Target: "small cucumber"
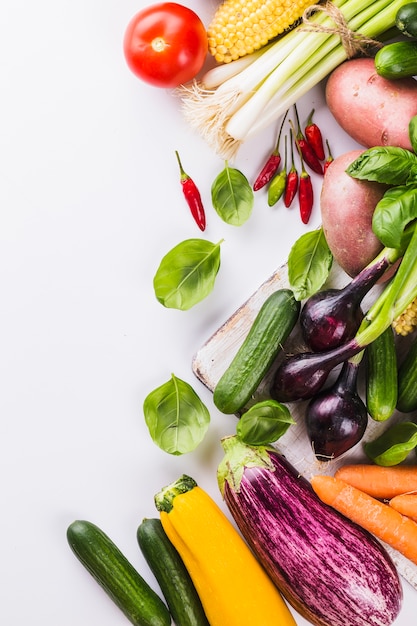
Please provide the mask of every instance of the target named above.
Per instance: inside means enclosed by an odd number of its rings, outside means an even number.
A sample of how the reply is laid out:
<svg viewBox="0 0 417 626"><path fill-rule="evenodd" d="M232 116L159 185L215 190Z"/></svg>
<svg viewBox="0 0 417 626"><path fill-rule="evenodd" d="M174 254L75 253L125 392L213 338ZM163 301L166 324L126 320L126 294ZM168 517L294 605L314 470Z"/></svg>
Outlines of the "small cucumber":
<svg viewBox="0 0 417 626"><path fill-rule="evenodd" d="M76 520L67 528L67 536L68 542L74 553L80 561L104 590L112 599L134 626L171 626L171 617L167 607L162 600L136 570L107 535L93 523L82 520Z"/></svg>
<svg viewBox="0 0 417 626"><path fill-rule="evenodd" d="M417 335L413 340L405 357L398 370L398 392L397 409L404 413L408 413L417 409Z"/></svg>
<svg viewBox="0 0 417 626"><path fill-rule="evenodd" d="M296 324L300 310L300 302L296 300L292 291L288 289L279 289L271 294L262 305L253 322L248 333L229 366L223 374L214 389L213 401L218 409L222 412L228 414L236 413L244 407L268 371L282 346Z"/></svg>
<svg viewBox="0 0 417 626"><path fill-rule="evenodd" d="M369 415L376 421L386 421L393 413L397 405L398 386L397 377L398 373L397 366L397 359L394 335L392 328L388 326L387 330L368 346L366 350L367 359L366 376L366 404Z"/></svg>
<svg viewBox="0 0 417 626"><path fill-rule="evenodd" d="M404 35L410 37L417 37L417 2L410 2L400 7L396 15L395 24L399 31Z"/></svg>
<svg viewBox="0 0 417 626"><path fill-rule="evenodd" d="M188 572L179 554L167 536L159 519L153 518L145 518L139 526L137 532L137 539L141 550L149 566L158 582L172 615L176 626L210 626L204 611L200 599Z"/></svg>
<svg viewBox="0 0 417 626"><path fill-rule="evenodd" d="M401 41L388 44L379 49L375 57L375 67L378 75L388 79L398 79L407 77L411 77L417 74L417 41Z"/></svg>

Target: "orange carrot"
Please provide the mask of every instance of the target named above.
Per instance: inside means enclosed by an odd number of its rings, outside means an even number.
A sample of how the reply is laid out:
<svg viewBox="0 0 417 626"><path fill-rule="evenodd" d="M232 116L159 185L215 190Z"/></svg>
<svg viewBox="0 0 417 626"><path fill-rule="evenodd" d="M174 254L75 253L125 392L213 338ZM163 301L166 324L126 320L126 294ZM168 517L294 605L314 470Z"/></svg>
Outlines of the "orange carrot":
<svg viewBox="0 0 417 626"><path fill-rule="evenodd" d="M412 519L417 523L417 491L412 493L405 493L394 497L389 501L389 505L394 509L400 513Z"/></svg>
<svg viewBox="0 0 417 626"><path fill-rule="evenodd" d="M312 487L320 499L337 510L341 513L373 534L378 538L398 551L417 565L417 523L397 511L393 508L337 478L332 476L316 475L311 480Z"/></svg>
<svg viewBox="0 0 417 626"><path fill-rule="evenodd" d="M376 498L389 500L397 495L414 491L417 491L417 466L393 466L387 467L368 464L352 464L340 467L335 473L335 477L351 485Z"/></svg>

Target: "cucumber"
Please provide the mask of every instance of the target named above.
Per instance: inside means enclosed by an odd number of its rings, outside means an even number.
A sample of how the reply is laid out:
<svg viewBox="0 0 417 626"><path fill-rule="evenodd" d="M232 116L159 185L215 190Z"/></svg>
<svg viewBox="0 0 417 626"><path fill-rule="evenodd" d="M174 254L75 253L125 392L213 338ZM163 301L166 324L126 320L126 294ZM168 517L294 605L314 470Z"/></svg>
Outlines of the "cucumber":
<svg viewBox="0 0 417 626"><path fill-rule="evenodd" d="M176 626L210 626L204 611L200 599L188 572L179 554L167 536L159 519L155 518L145 518L139 526L137 532L137 538L140 548L162 591Z"/></svg>
<svg viewBox="0 0 417 626"><path fill-rule="evenodd" d="M67 540L75 555L125 615L134 626L171 626L171 617L167 607L161 599L136 570L107 535L99 528L91 522L83 520L76 520L67 528Z"/></svg>
<svg viewBox="0 0 417 626"><path fill-rule="evenodd" d="M367 359L366 378L366 404L369 415L376 421L384 421L392 415L396 407L398 394L397 367L397 359L394 335L392 328L388 326L387 330L368 346L366 350Z"/></svg>
<svg viewBox="0 0 417 626"><path fill-rule="evenodd" d="M297 322L300 310L300 302L296 300L292 291L288 289L279 289L271 294L262 305L253 322L248 333L229 366L223 374L214 389L213 400L217 408L222 412L228 414L236 413L244 407L266 374L282 347L282 343L286 340Z"/></svg>
<svg viewBox="0 0 417 626"><path fill-rule="evenodd" d="M379 49L375 57L375 64L376 72L381 76L388 79L398 79L407 77L411 77L417 74L417 41L411 40L407 41L401 41L388 44Z"/></svg>
<svg viewBox="0 0 417 626"><path fill-rule="evenodd" d="M396 15L395 24L399 31L404 35L410 37L417 37L417 2L410 2L400 7Z"/></svg>
<svg viewBox="0 0 417 626"><path fill-rule="evenodd" d="M417 335L413 340L405 357L398 370L398 392L397 409L401 412L408 413L417 409Z"/></svg>

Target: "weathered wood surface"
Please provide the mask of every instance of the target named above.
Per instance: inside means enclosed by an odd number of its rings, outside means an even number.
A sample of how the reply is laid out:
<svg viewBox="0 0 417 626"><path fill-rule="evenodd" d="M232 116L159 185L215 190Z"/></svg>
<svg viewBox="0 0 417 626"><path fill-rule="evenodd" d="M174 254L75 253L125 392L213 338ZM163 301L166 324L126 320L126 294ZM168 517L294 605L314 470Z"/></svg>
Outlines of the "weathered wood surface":
<svg viewBox="0 0 417 626"><path fill-rule="evenodd" d="M271 293L277 289L289 287L287 268L285 264L272 274L248 300L239 307L235 312L205 343L194 355L192 366L193 372L202 383L212 391L246 336L254 319L262 304ZM340 458L326 463L321 463L315 458L305 432L303 416L306 402L297 402L288 405L296 422L279 441L276 446L300 472L307 478L316 473L333 474L341 464L367 461L362 448L362 443L373 439L387 428L388 423L379 423L370 419L363 441ZM389 547L385 545L400 573L413 587L417 590L417 566ZM300 351L303 347L301 336L296 327L287 341L281 356L276 360L275 368L285 353ZM326 286L341 287L350 279L335 263ZM267 397L269 384L274 371L274 366L254 395L253 401ZM363 302L364 311L375 297L378 287L374 289ZM389 424L411 417L396 413L389 419Z"/></svg>

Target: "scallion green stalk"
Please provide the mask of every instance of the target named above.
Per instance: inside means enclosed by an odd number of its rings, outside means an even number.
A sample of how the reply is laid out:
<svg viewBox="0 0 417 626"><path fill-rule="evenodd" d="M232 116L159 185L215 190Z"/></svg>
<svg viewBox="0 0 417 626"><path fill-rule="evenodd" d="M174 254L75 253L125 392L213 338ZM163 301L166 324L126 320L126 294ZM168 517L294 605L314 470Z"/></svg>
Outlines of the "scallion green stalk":
<svg viewBox="0 0 417 626"><path fill-rule="evenodd" d="M369 310L366 315L361 325L355 338L356 342L362 346L366 346L373 341L388 328L397 317L402 314L407 307L417 296L417 228L413 227L413 233L405 252L400 265L393 279Z"/></svg>
<svg viewBox="0 0 417 626"><path fill-rule="evenodd" d="M339 39L338 45L327 53L324 49L319 50L321 60L313 66L314 72L302 72L297 81L293 81L286 93L278 92L270 99L262 113L253 124L245 139L253 136L276 119L276 115L280 116L282 111L285 111L295 102L340 64L347 59L346 52ZM379 37L385 32L384 25L394 20L400 3L383 0L382 4L378 1L367 7L351 20L348 25L352 31L359 32L363 36L371 39ZM327 42L328 47L334 42Z"/></svg>
<svg viewBox="0 0 417 626"><path fill-rule="evenodd" d="M210 70L202 80L179 90L185 117L222 158L232 159L242 142L283 115L285 111L310 89L316 85L349 56L339 34L334 34L335 23L325 11L316 11L307 20L256 53L240 65L237 74L233 70L233 62L225 64L225 80L221 82L222 66ZM395 25L395 18L399 8L410 0L333 0L332 5L340 10L352 34L358 38L377 39ZM309 27L323 27L331 30L313 32Z"/></svg>

